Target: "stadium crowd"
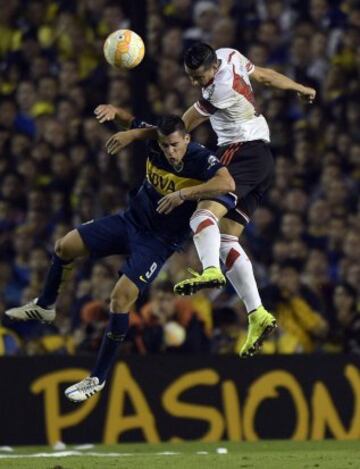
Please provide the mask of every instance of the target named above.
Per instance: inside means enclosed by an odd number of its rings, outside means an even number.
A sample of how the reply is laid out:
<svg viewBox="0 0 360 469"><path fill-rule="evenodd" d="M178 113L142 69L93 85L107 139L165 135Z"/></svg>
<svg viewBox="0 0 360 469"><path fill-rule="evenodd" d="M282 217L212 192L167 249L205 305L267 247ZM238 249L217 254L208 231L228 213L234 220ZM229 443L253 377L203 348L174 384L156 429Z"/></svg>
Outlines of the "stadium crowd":
<svg viewBox="0 0 360 469"><path fill-rule="evenodd" d="M147 55L142 67L148 102L143 104L147 116L182 112L197 99L199 90L191 88L182 66L183 49L199 39L217 47L236 47L258 66L274 68L304 84L318 89L314 105L304 105L292 94L255 86L256 101L269 122L276 161L275 182L247 229L241 243L253 261L264 304L276 315L280 326L277 333L265 343L263 353L326 352L360 352L359 282L360 278L360 206L358 197L360 178L360 2L356 0L213 0L147 0L146 39ZM130 27L127 2L100 0L8 0L2 4L0 20L0 310L0 354L91 353L97 351L107 320L109 295L122 259L114 257L95 262L88 260L78 263L57 304L58 318L53 326L35 322L11 323L2 315L6 309L29 301L39 294L55 241L78 224L126 207L128 192L139 184L144 174L145 154L131 148L110 159L103 145L116 128L113 124L99 125L92 112L99 103L110 103L130 109L134 102L131 72L116 71L105 64L101 50L105 36L115 29ZM176 298L172 293L172 284L185 277L187 266L199 268L191 241L183 253L175 254L131 317L131 331L122 346L122 353L233 353L238 351L245 335L246 321L243 305L229 285L222 291L208 291L191 298ZM193 139L214 148L216 143L210 128L205 125L194 132Z"/></svg>

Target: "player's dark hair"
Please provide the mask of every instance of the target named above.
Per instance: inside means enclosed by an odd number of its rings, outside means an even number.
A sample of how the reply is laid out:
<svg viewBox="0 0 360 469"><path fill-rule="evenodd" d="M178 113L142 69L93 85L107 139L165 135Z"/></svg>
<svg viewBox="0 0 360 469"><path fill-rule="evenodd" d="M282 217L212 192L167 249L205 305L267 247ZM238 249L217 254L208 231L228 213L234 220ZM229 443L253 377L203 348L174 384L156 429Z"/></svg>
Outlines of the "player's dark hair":
<svg viewBox="0 0 360 469"><path fill-rule="evenodd" d="M161 134L165 136L169 135L174 132L179 131L185 134L186 130L184 122L179 116L169 114L171 115L165 115L159 118L157 125L158 130Z"/></svg>
<svg viewBox="0 0 360 469"><path fill-rule="evenodd" d="M214 49L209 45L205 43L198 42L186 50L184 54L184 62L186 66L190 69L195 70L202 66L209 68L217 59L216 53Z"/></svg>

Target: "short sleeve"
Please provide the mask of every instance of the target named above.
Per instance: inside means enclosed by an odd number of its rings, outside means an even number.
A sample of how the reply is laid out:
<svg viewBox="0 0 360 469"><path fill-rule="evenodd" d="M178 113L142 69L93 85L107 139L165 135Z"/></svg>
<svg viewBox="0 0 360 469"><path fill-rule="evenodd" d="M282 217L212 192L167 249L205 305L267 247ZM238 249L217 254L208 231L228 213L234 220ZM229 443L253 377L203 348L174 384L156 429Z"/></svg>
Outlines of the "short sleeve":
<svg viewBox="0 0 360 469"><path fill-rule="evenodd" d="M239 52L237 51L238 56L241 66L245 68L248 75L252 74L255 69L255 67L253 63L246 57Z"/></svg>
<svg viewBox="0 0 360 469"><path fill-rule="evenodd" d="M198 177L202 180L206 181L210 179L215 175L217 171L223 167L223 166L220 162L216 156L210 153L205 153L205 152L201 155L199 155L199 163L198 170L199 172Z"/></svg>
<svg viewBox="0 0 360 469"><path fill-rule="evenodd" d="M225 109L231 107L235 103L237 99L237 95L233 88L229 85L219 83L219 84L214 85L213 89L208 93L206 97L204 96L197 101L194 106L197 111L201 114L205 116L209 116L213 114L220 109Z"/></svg>
<svg viewBox="0 0 360 469"><path fill-rule="evenodd" d="M208 117L215 113L218 109L210 103L207 99L201 98L194 104L194 107L198 113L204 116Z"/></svg>
<svg viewBox="0 0 360 469"><path fill-rule="evenodd" d="M209 92L207 97L203 97L195 104L195 108L202 114L206 116L210 116L220 109L225 109L230 107L235 104L238 98L237 94L233 88L230 84L225 84L219 83L213 86L215 87Z"/></svg>

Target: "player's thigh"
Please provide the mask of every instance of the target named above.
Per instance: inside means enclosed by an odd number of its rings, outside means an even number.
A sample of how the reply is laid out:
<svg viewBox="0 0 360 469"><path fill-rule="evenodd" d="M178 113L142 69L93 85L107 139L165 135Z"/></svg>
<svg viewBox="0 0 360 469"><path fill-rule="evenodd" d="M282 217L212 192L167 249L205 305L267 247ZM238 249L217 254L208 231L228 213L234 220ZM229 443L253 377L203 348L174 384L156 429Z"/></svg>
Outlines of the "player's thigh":
<svg viewBox="0 0 360 469"><path fill-rule="evenodd" d="M235 209L229 211L225 216L225 218L229 219L241 225L246 226L250 221L253 215L256 210L260 205L264 195L268 189L271 183L271 173L265 175L264 179L254 188L248 193L244 196L238 199L238 202Z"/></svg>
<svg viewBox="0 0 360 469"><path fill-rule="evenodd" d="M111 312L128 312L133 305L136 301L139 295L139 289L134 282L125 275L122 275L114 287L112 291L111 296L110 308Z"/></svg>
<svg viewBox="0 0 360 469"><path fill-rule="evenodd" d="M66 234L64 237L56 241L55 248L56 253L61 259L66 260L71 260L80 257L87 256L89 253L77 229L74 229Z"/></svg>
<svg viewBox="0 0 360 469"><path fill-rule="evenodd" d="M197 209L202 210L207 210L209 211L219 219L220 219L227 213L228 209L221 203L211 200L201 200L197 205Z"/></svg>
<svg viewBox="0 0 360 469"><path fill-rule="evenodd" d="M245 226L249 223L254 212L259 205L264 194L267 190L272 182L274 165L273 158L269 146L262 142L249 142L243 146L240 146L235 156L229 164L228 169L235 181L236 187L235 192L238 197L237 205L224 216L223 220L223 225L220 229L223 234L231 234L235 236L240 236Z"/></svg>
<svg viewBox="0 0 360 469"><path fill-rule="evenodd" d="M224 234L234 236L238 238L240 237L245 227L244 225L239 222L233 220L228 218L223 218L219 223L219 227L221 234Z"/></svg>
<svg viewBox="0 0 360 469"><path fill-rule="evenodd" d="M264 182L268 183L272 178L274 170L274 163L272 154L269 145L260 141L254 141L252 142L246 142L238 147L235 152L233 158L229 162L227 168L234 180L236 187L234 191L238 198L238 200L242 199L252 192L264 186Z"/></svg>
<svg viewBox="0 0 360 469"><path fill-rule="evenodd" d="M231 234L227 231L231 230L236 233L240 232L241 233L244 228L249 223L254 212L260 203L261 197L257 190L253 190L248 194L244 197L239 200L235 209L229 211L222 220L226 225L227 234ZM222 227L220 230L223 233ZM241 232L240 227L242 227Z"/></svg>
<svg viewBox="0 0 360 469"><path fill-rule="evenodd" d="M77 228L84 243L92 258L99 258L117 254L122 255L129 253L129 242L131 227L131 225L125 216L121 214L116 214L97 219L80 225Z"/></svg>
<svg viewBox="0 0 360 469"><path fill-rule="evenodd" d="M131 253L124 264L121 269L121 273L125 274L139 289L140 294L146 290L156 278L167 259L174 253L174 247L168 245L152 235L148 234L137 233L131 240Z"/></svg>

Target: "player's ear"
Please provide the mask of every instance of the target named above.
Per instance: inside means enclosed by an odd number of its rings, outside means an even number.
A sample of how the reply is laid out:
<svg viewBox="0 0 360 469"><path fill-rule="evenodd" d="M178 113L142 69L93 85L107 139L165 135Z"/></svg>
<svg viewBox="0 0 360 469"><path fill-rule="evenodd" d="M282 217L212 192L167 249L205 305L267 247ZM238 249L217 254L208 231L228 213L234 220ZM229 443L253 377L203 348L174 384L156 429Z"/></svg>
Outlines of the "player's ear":
<svg viewBox="0 0 360 469"><path fill-rule="evenodd" d="M188 133L186 133L184 138L186 143L188 144L190 142L191 138L190 134Z"/></svg>

